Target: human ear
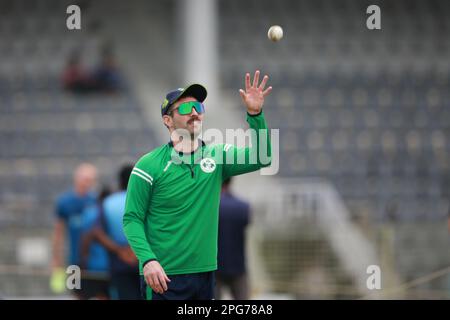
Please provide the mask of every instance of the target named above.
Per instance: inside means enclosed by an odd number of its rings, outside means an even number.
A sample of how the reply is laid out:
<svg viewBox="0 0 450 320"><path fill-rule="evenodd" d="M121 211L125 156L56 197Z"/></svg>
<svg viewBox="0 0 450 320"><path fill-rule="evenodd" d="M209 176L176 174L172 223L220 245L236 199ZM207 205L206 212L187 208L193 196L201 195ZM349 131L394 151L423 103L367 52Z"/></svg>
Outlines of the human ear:
<svg viewBox="0 0 450 320"><path fill-rule="evenodd" d="M173 124L173 118L168 115L164 115L163 118L164 125L169 128L171 128Z"/></svg>

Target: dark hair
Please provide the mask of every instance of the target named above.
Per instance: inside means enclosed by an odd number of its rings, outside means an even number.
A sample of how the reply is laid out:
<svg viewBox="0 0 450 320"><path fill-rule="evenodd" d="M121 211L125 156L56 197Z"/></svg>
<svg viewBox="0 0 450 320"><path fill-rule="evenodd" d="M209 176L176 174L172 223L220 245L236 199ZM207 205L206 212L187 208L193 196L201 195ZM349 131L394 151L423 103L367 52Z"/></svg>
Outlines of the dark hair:
<svg viewBox="0 0 450 320"><path fill-rule="evenodd" d="M134 166L130 164L125 164L127 165L123 165L119 171L119 176L118 174L119 182L119 186L121 190L125 190L127 189L128 181Z"/></svg>
<svg viewBox="0 0 450 320"><path fill-rule="evenodd" d="M98 203L102 203L105 198L108 197L111 193L111 188L107 185L103 185L101 188L100 193L98 195Z"/></svg>
<svg viewBox="0 0 450 320"><path fill-rule="evenodd" d="M169 106L167 110L166 115L170 115L168 116L173 117L174 109L175 111L174 106L175 102Z"/></svg>
<svg viewBox="0 0 450 320"><path fill-rule="evenodd" d="M223 187L228 187L231 183L232 178L231 177L227 178L227 179L223 181L222 186Z"/></svg>
<svg viewBox="0 0 450 320"><path fill-rule="evenodd" d="M163 115L166 115L172 118L173 116L173 109L171 110L169 109L173 107L173 104L169 106L166 113ZM168 130L169 128L170 127L163 122L164 125Z"/></svg>

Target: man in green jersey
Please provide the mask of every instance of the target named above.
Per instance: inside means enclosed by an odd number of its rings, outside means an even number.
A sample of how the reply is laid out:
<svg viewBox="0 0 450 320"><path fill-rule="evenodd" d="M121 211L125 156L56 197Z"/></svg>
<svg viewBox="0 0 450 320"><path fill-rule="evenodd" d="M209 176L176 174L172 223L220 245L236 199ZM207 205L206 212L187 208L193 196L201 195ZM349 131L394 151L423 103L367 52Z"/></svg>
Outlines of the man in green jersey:
<svg viewBox="0 0 450 320"><path fill-rule="evenodd" d="M229 177L254 171L270 165L271 150L268 130L262 109L265 97L270 93L272 87L265 88L268 78L266 74L259 85L259 71L256 70L252 85L248 72L245 77L245 89L239 91L247 110L247 120L251 130L257 131L251 137L251 147L239 148L230 144L218 144L206 145L199 137L205 112L203 103L207 95L206 89L198 83L169 92L161 107L162 119L171 134L170 142L159 147L139 159L132 172L128 185L123 227L129 243L138 258L141 277L141 286L144 298L156 300L175 299L214 299L214 272L217 268L218 212L222 182Z"/></svg>

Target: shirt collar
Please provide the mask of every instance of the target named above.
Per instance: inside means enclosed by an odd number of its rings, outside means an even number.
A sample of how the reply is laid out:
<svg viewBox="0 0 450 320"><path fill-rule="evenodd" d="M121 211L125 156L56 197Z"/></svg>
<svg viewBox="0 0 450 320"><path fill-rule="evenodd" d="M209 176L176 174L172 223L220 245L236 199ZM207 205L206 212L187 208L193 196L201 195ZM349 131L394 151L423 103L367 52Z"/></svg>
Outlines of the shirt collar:
<svg viewBox="0 0 450 320"><path fill-rule="evenodd" d="M167 144L169 147L171 151L171 159L174 164L186 163L187 162L182 160L187 158L187 156L190 157L188 164L191 164L191 160L193 159L193 164L199 163L203 158L204 148L207 144L202 140L200 140L201 144L202 145L195 150L188 153L179 152L175 151L173 143L173 141L169 141Z"/></svg>
<svg viewBox="0 0 450 320"><path fill-rule="evenodd" d="M173 142L171 139L167 144L170 148L173 148L174 147ZM202 140L200 140L201 144L201 147L199 148L202 148L206 146L206 143ZM197 151L198 150L194 150L189 153L185 153L187 155L191 155ZM182 154L184 154L181 152L177 152Z"/></svg>

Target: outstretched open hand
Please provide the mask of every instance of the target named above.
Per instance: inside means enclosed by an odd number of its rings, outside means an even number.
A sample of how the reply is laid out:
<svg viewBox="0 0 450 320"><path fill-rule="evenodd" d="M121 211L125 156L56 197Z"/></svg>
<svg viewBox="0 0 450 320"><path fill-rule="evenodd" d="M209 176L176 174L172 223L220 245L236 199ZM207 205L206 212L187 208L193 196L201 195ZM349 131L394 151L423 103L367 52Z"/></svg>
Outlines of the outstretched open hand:
<svg viewBox="0 0 450 320"><path fill-rule="evenodd" d="M256 114L260 113L264 102L265 97L271 92L272 88L270 85L265 91L264 88L269 78L266 74L262 80L260 85L258 86L260 72L258 69L255 73L252 86L250 83L250 75L248 72L245 76L245 91L241 89L239 91L242 98L247 108L247 112L250 114Z"/></svg>

